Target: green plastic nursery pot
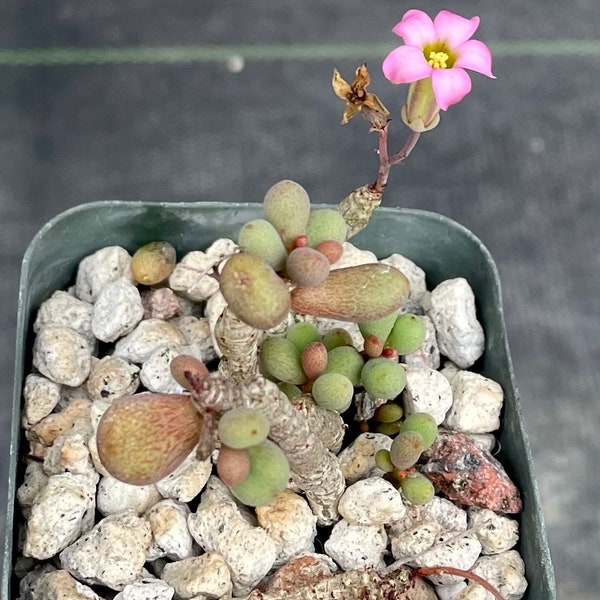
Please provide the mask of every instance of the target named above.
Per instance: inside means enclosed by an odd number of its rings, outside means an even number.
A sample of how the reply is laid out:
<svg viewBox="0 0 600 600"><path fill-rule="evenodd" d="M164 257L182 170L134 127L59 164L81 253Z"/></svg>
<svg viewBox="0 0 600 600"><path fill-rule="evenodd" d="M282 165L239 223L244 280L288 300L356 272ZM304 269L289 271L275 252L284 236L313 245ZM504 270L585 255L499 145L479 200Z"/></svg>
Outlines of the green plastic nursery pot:
<svg viewBox="0 0 600 600"><path fill-rule="evenodd" d="M242 223L263 213L260 204L205 203L163 204L109 201L82 205L59 215L41 229L30 245L23 260L20 288L11 430L2 434L11 436L10 457L2 457L0 488L7 493L5 525L0 520L0 540L4 540L0 595L3 600L16 599L18 592L12 573L20 514L15 501L15 493L20 480L20 411L22 384L31 364L32 321L40 304L56 290L65 288L72 281L79 261L103 246L120 245L133 252L140 245L157 239L169 241L176 247L180 256L189 251L203 249L218 237L236 237ZM555 584L528 439L523 424L520 404L509 351L503 313L500 284L496 267L488 251L476 237L462 226L440 215L416 210L380 208L375 213L370 226L351 240L359 247L373 251L380 258L396 252L405 255L426 271L429 289L443 280L460 276L467 279L475 292L480 319L486 331L486 350L481 362L482 374L501 383L505 393L505 405L500 439L502 450L499 457L522 493L525 508L520 517L521 527L520 552L526 564L528 584L527 600L555 600Z"/></svg>

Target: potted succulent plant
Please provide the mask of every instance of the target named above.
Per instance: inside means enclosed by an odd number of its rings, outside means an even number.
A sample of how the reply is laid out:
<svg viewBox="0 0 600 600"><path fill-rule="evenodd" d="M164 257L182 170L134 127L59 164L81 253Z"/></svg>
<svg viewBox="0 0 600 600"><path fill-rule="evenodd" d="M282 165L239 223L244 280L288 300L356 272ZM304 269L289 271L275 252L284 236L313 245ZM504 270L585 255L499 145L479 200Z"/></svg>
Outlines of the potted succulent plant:
<svg viewBox="0 0 600 600"><path fill-rule="evenodd" d="M67 597L248 598L505 598L553 599L554 584L528 442L524 431L503 320L500 287L494 263L480 241L463 227L436 214L380 207L391 166L406 160L421 134L437 126L440 111L461 100L471 89L466 67L492 77L490 53L483 43L470 39L480 22L441 11L434 20L412 9L393 30L406 42L384 59L383 72L391 82L411 84L401 115L410 132L405 146L396 155L388 152L389 111L368 88L369 71L361 64L350 84L334 70L333 89L346 102L343 123L360 113L378 135L379 166L375 182L352 191L337 207L313 206L301 185L284 179L268 190L262 204L156 204L113 202L84 205L60 215L39 232L24 258L20 296L6 536L1 594L7 598L63 594ZM186 497L192 472L203 483ZM498 542L491 533L500 528L514 538ZM26 521L20 528L16 497ZM185 530L175 543L176 522ZM479 411L486 425L473 427ZM25 458L18 461L20 436ZM106 516L95 524L96 509ZM492 456L496 435L500 451ZM439 365L440 353L451 361Z"/></svg>

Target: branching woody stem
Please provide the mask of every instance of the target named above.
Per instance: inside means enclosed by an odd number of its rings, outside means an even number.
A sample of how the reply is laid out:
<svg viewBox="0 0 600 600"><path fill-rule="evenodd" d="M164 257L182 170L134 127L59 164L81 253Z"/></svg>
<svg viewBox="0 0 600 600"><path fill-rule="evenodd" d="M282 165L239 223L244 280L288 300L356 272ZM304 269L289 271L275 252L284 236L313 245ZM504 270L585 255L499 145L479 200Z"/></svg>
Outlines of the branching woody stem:
<svg viewBox="0 0 600 600"><path fill-rule="evenodd" d="M347 234L348 239L366 227L375 209L381 204L383 193L387 183L391 166L402 163L411 154L421 134L411 131L405 144L401 150L389 157L388 146L388 123L384 126L376 129L379 136L379 143L378 154L380 162L376 181L372 185L358 187L339 203L338 209L345 221L348 229Z"/></svg>
<svg viewBox="0 0 600 600"><path fill-rule="evenodd" d="M215 324L215 336L219 347L222 353L222 357L219 363L219 371L235 383L240 384L249 377L257 373L258 353L258 340L261 332L255 328L248 325L236 317L227 306Z"/></svg>
<svg viewBox="0 0 600 600"><path fill-rule="evenodd" d="M345 482L338 458L327 450L317 435L312 431L307 418L289 402L287 396L277 388L275 384L257 375L246 380L242 385L238 385L220 373L213 373L202 379L191 377L192 398L200 413L220 413L236 407L250 407L260 412L270 420L270 431L269 436L285 453L288 459L295 483L304 491L321 525L330 525L338 520L337 504L345 488Z"/></svg>

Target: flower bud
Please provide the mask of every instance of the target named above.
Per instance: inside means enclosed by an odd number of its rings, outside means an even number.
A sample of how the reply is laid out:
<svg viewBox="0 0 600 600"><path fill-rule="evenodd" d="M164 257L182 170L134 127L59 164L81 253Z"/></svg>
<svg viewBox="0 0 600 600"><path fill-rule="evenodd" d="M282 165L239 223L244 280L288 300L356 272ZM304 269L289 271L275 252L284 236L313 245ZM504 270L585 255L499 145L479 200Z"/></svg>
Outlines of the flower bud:
<svg viewBox="0 0 600 600"><path fill-rule="evenodd" d="M415 132L420 133L431 130L437 126L440 120L439 112L440 108L436 101L430 77L419 80L410 84L409 88L407 101L406 105L402 107L401 114L402 120L409 128Z"/></svg>

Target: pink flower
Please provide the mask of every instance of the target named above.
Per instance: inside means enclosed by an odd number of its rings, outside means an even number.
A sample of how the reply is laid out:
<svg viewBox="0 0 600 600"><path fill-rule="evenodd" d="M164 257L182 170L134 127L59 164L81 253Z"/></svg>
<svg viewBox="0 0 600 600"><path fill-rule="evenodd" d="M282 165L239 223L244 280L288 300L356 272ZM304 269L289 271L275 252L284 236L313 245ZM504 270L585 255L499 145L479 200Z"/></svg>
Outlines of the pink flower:
<svg viewBox="0 0 600 600"><path fill-rule="evenodd" d="M394 27L393 32L403 38L405 45L397 48L390 53L383 62L383 70L385 77L393 83L412 83L423 79L430 78L436 102L443 111L460 100L471 91L471 82L465 68L481 73L491 78L495 78L491 71L491 54L487 46L479 41L470 39L479 26L479 17L467 19L445 10L439 12L433 21L424 11L412 9L407 12L399 23Z"/></svg>

